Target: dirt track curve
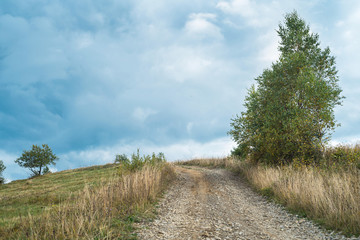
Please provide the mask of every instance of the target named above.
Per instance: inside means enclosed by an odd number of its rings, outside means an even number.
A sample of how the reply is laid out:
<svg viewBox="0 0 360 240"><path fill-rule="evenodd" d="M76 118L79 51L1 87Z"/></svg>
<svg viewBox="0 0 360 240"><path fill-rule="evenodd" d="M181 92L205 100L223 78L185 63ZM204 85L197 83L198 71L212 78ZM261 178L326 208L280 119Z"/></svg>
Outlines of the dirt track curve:
<svg viewBox="0 0 360 240"><path fill-rule="evenodd" d="M229 171L222 169L209 169L194 167L189 168L175 167L178 174L178 180L168 191L160 202L158 208L158 217L152 222L138 224L138 239L182 239L281 239L285 240L296 239L349 239L320 229L311 222L288 213L280 206L269 202L264 198L256 193L242 180Z"/></svg>

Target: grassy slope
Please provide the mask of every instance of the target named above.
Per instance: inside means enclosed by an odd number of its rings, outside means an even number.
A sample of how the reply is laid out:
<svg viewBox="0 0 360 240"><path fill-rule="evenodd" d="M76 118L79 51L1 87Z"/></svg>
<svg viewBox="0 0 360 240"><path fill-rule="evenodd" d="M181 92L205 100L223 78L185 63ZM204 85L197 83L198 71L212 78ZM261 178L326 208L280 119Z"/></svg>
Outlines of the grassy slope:
<svg viewBox="0 0 360 240"><path fill-rule="evenodd" d="M71 194L75 194L84 188L85 184L94 185L113 177L116 172L116 165L112 164L90 167L64 171L45 175L37 178L16 181L0 186L0 227L12 221L21 216L25 216L29 213L33 216L40 214L45 207L52 207L58 204L63 200L68 199Z"/></svg>
<svg viewBox="0 0 360 240"><path fill-rule="evenodd" d="M129 239L135 237L132 233L132 223L137 216L144 217L144 212L151 212L152 204L158 195L174 177L173 168L168 164L158 168L150 167L145 167L141 170L121 176L117 175L117 165L113 164L96 166L53 173L31 179L15 181L5 185L0 186L0 239L71 239L75 238L84 239Z"/></svg>

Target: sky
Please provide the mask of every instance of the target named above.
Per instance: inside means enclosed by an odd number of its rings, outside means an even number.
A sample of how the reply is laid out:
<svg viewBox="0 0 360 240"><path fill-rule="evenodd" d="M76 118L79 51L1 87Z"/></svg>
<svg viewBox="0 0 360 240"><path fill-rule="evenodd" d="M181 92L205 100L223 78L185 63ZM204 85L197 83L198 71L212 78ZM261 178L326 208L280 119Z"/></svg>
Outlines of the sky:
<svg viewBox="0 0 360 240"><path fill-rule="evenodd" d="M140 148L141 153L163 152L169 161L202 157L219 157L228 155L235 145L227 134L231 119L244 110L243 104L247 91L257 77L278 58L278 38L276 31L285 14L295 10L310 26L312 32L318 33L322 48L329 46L332 53L336 58L341 87L346 98L341 106L335 109L336 120L342 125L333 134L333 143L354 143L360 140L360 2L355 0L341 1L330 1L280 0L276 1L254 0L104 0L0 0L0 158L7 168L2 175L9 181L28 177L30 172L14 163L24 150L29 150L33 144L48 144L60 159L50 170L55 171L113 162L116 154L130 154Z"/></svg>

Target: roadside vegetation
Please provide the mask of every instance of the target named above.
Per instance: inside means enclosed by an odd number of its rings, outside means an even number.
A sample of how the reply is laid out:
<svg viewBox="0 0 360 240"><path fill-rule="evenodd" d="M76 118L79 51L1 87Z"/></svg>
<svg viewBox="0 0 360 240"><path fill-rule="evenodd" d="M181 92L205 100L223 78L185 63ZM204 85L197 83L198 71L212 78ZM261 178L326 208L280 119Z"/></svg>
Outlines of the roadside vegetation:
<svg viewBox="0 0 360 240"><path fill-rule="evenodd" d="M242 174L257 190L283 204L298 214L311 218L329 228L340 231L347 235L360 235L360 145L348 146L327 147L332 133L337 125L334 114L334 108L341 104L342 98L335 63L335 57L331 56L329 47L322 49L317 33L312 33L309 26L294 12L286 15L284 23L279 25L277 32L280 38L279 46L280 58L267 69L256 79L256 83L250 88L244 104L245 110L232 120L229 134L237 144L230 158L192 160L179 164L212 167L227 167Z"/></svg>
<svg viewBox="0 0 360 240"><path fill-rule="evenodd" d="M126 168L122 162L100 166L96 166L46 174L29 179L15 181L0 186L0 239L135 239L133 224L137 219L151 217L154 211L154 203L159 195L174 178L175 174L172 166L166 162L163 154L148 156L140 156L139 151L129 159Z"/></svg>
<svg viewBox="0 0 360 240"><path fill-rule="evenodd" d="M299 214L307 216L335 230L339 230L348 235L360 235L360 146L347 146L327 147L332 133L337 125L334 114L334 108L341 104L342 99L335 62L335 57L331 55L329 47L322 50L318 35L312 32L303 19L301 19L295 11L286 15L284 23L279 25L277 32L280 39L278 49L280 53L279 59L255 79L256 83L249 90L244 104L245 110L239 115L232 119L229 134L238 145L232 152L232 157L221 159L193 160L182 164L193 164L203 166L211 166L228 167L239 172L258 190L264 194L273 198Z"/></svg>
<svg viewBox="0 0 360 240"><path fill-rule="evenodd" d="M178 162L177 164L184 166L195 166L215 168L225 168L237 173L243 177L258 191L262 194L271 199L286 206L289 210L300 216L309 218L327 228L334 230L339 231L348 236L360 236L360 146L359 144L354 146L346 146L328 147L322 159L322 164L316 165L306 165L294 163L289 165L275 166L264 164L255 163L249 159L241 159L236 157L204 159L195 159L188 161Z"/></svg>
<svg viewBox="0 0 360 240"><path fill-rule="evenodd" d="M322 50L318 34L311 32L310 28L303 19L302 20L295 11L286 15L284 23L279 25L277 32L280 39L278 49L280 53L279 59L255 79L256 83L249 90L244 103L245 110L239 115L232 119L231 126L229 133L237 145L232 154L237 156L250 158L255 162L273 165L281 165L296 162L307 165L317 163L321 160L326 145L329 141L332 133L337 125L334 114L334 108L341 104L343 97L339 86L335 58L327 47Z"/></svg>

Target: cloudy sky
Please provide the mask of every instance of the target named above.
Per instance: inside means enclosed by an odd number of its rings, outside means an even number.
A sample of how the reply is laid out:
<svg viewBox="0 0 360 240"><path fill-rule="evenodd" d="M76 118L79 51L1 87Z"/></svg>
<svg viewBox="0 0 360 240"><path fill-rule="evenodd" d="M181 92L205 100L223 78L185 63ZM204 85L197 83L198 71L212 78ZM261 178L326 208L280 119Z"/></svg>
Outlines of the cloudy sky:
<svg viewBox="0 0 360 240"><path fill-rule="evenodd" d="M144 153L163 151L169 160L188 159L193 157L222 156L228 154L234 145L226 133L229 129L230 119L243 110L242 106L246 92L256 77L278 57L276 29L286 13L296 10L310 25L312 31L318 33L323 47L329 46L337 61L341 86L346 97L342 106L336 109L336 118L342 125L333 136L334 142L356 142L360 137L360 2L355 0L342 1L230 0L108 0L104 1L86 0L0 0L0 157L7 167L3 176L9 180L28 177L30 172L19 167L13 161L25 150L30 149L32 144L47 143L60 158L53 171L112 162L117 153L131 154L138 148Z"/></svg>

